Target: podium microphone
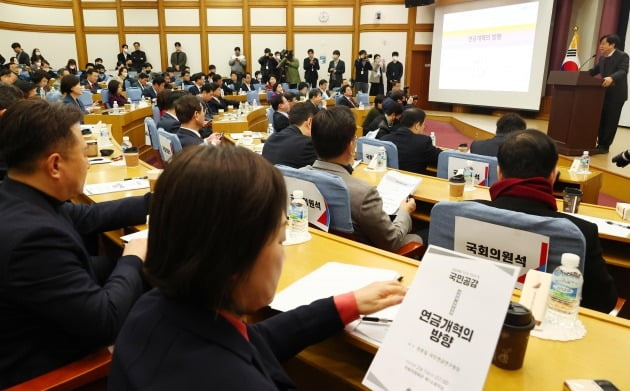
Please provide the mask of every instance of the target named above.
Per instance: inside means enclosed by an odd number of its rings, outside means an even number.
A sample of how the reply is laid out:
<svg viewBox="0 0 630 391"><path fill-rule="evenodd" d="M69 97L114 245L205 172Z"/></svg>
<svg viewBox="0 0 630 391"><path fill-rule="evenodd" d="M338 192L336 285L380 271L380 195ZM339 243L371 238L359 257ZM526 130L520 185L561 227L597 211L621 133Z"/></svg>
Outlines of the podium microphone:
<svg viewBox="0 0 630 391"><path fill-rule="evenodd" d="M579 67L578 71L581 71L583 67L596 57L596 54L593 55L585 62Z"/></svg>

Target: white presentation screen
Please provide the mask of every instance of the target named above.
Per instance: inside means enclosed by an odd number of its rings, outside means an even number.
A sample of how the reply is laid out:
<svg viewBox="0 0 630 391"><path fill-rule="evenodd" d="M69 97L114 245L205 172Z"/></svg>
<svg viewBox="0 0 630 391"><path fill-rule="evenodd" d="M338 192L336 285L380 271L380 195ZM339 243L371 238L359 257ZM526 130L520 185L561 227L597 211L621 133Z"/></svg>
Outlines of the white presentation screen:
<svg viewBox="0 0 630 391"><path fill-rule="evenodd" d="M479 0L435 8L435 14L429 96L431 101L498 107L538 110L544 81L553 4L551 0L534 1L514 0Z"/></svg>

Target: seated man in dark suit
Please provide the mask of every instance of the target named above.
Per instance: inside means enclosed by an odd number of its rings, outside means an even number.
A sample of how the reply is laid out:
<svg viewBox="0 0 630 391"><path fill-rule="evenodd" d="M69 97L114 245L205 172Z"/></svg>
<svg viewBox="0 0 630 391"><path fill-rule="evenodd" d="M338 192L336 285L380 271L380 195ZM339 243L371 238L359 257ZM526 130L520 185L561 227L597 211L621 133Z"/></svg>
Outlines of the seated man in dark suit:
<svg viewBox="0 0 630 391"><path fill-rule="evenodd" d="M177 100L186 95L189 95L189 93L185 91L177 90L169 93L166 99L164 106L165 112L160 119L157 124L157 128L161 128L170 133L176 134L180 126L180 122L176 114L175 104Z"/></svg>
<svg viewBox="0 0 630 391"><path fill-rule="evenodd" d="M352 87L349 85L345 85L340 88L340 92L342 95L341 97L337 98L336 105L341 105L346 106L350 108L354 108L358 107L358 106L352 97Z"/></svg>
<svg viewBox="0 0 630 391"><path fill-rule="evenodd" d="M353 169L351 165L354 161L356 146L356 124L354 115L348 108L336 106L328 110L322 110L315 115L311 129L311 135L318 158L311 168L321 170L338 176L344 181L348 188L350 199L351 216L354 229L354 236L358 240L388 251L395 251L409 242L423 242L420 237L410 233L412 227L411 214L415 209L415 202L413 198L403 201L400 206L396 218L392 221L388 215L384 212L382 200L376 188L352 176Z"/></svg>
<svg viewBox="0 0 630 391"><path fill-rule="evenodd" d="M496 127L496 134L493 138L485 140L476 140L472 142L470 149L471 153L482 155L496 157L498 152L499 147L505 139L509 133L526 129L526 123L522 117L514 113L506 113L497 120Z"/></svg>
<svg viewBox="0 0 630 391"><path fill-rule="evenodd" d="M283 94L276 94L271 100L271 106L274 111L273 116L273 127L275 132L279 132L281 131L290 125L289 116L290 104Z"/></svg>
<svg viewBox="0 0 630 391"><path fill-rule="evenodd" d="M143 96L146 97L153 99L156 99L158 94L165 88L166 81L165 80L162 76L158 76L154 78L152 82L152 86L144 89L142 93Z"/></svg>
<svg viewBox="0 0 630 391"><path fill-rule="evenodd" d="M253 83L251 73L247 72L243 78L241 83L240 85L240 89L245 92L253 91L256 89Z"/></svg>
<svg viewBox="0 0 630 391"><path fill-rule="evenodd" d="M273 164L280 164L296 168L300 168L308 165L312 165L316 158L316 153L312 143L310 130L314 113L308 102L300 102L295 104L289 113L289 117L290 125L280 132L275 132L264 144L262 155Z"/></svg>
<svg viewBox="0 0 630 391"><path fill-rule="evenodd" d="M309 91L308 95L308 99L306 103L310 106L314 113L326 108L322 105L323 98L322 100L322 94L321 90L317 88L314 88Z"/></svg>
<svg viewBox="0 0 630 391"><path fill-rule="evenodd" d="M79 359L97 349L112 344L133 304L143 291L141 270L146 251L146 239L129 242L118 260L92 256L82 238L112 230L146 223L150 195L88 205L66 202L82 193L89 165L85 156L85 143L78 125L82 115L74 105L51 105L42 99L19 101L7 110L0 123L0 154L9 166L8 176L0 187L0 267L2 277L0 284L0 388L4 388L42 374Z"/></svg>
<svg viewBox="0 0 630 391"><path fill-rule="evenodd" d="M400 120L400 126L396 130L382 138L383 141L392 141L396 146L398 150L399 169L419 173L425 173L427 164L437 165L438 156L442 150L432 145L432 141L430 137L423 134L425 126L425 113L421 109L413 108L404 111Z"/></svg>
<svg viewBox="0 0 630 391"><path fill-rule="evenodd" d="M399 127L399 121L403 112L403 106L399 103L391 100L383 105L383 114L376 116L367 127L363 128L363 134L364 136L373 131L378 130L375 138L380 139L394 131Z"/></svg>
<svg viewBox="0 0 630 391"><path fill-rule="evenodd" d="M212 76L212 82L218 85L221 89L221 96L225 96L232 95L233 91L233 90L228 87L223 81L223 79L221 75L220 74L216 74Z"/></svg>
<svg viewBox="0 0 630 391"><path fill-rule="evenodd" d="M177 132L177 135L183 148L194 145L204 144L218 144L220 141L220 134L211 134L209 137L203 138L201 130L205 123L205 107L200 98L190 95L186 95L177 100L175 104L175 108L177 116L181 121L181 125Z"/></svg>
<svg viewBox="0 0 630 391"><path fill-rule="evenodd" d="M98 72L95 68L91 68L87 70L86 71L86 78L84 84L84 89L89 91L93 94L97 93L100 88L98 84Z"/></svg>
<svg viewBox="0 0 630 391"><path fill-rule="evenodd" d="M193 86L188 90L189 93L193 95L197 95L201 92L201 87L206 84L205 81L205 75L202 73L196 73L190 78L193 82Z"/></svg>
<svg viewBox="0 0 630 391"><path fill-rule="evenodd" d="M608 312L614 308L617 298L617 292L602 255L602 250L596 225L571 215L558 212L556 201L553 195L553 184L556 180L558 155L555 143L551 138L537 130L530 129L511 133L500 146L497 157L499 166L498 171L499 180L490 187L491 201L477 201L493 207L535 215L568 219L578 227L586 239L586 254L581 306L603 312Z"/></svg>
<svg viewBox="0 0 630 391"><path fill-rule="evenodd" d="M239 107L239 102L235 101L228 100L221 97L222 88L218 84L214 83L210 83L209 86L212 92L212 98L207 103L207 105L211 110L213 114L217 114L219 111L219 109L223 109L224 111L228 111L228 106L232 105L235 109Z"/></svg>

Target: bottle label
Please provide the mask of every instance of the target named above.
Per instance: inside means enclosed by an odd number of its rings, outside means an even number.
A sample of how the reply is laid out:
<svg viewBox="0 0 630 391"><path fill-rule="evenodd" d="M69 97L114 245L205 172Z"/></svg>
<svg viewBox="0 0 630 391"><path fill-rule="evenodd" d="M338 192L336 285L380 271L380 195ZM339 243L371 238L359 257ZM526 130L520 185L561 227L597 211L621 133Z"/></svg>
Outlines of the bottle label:
<svg viewBox="0 0 630 391"><path fill-rule="evenodd" d="M578 294L579 288L577 287L573 288L565 285L559 282L552 282L551 287L550 293L553 298L563 301L572 301L578 299Z"/></svg>

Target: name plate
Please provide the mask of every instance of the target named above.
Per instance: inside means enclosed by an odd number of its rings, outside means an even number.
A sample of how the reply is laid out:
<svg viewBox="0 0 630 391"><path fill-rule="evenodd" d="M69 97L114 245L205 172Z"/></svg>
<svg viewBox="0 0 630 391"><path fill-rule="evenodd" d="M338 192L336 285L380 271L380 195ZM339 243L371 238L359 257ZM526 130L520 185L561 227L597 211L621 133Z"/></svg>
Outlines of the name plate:
<svg viewBox="0 0 630 391"><path fill-rule="evenodd" d="M364 385L374 390L482 390L509 304L518 270L515 266L499 264L461 254L434 246L430 246L398 312L363 380Z"/></svg>
<svg viewBox="0 0 630 391"><path fill-rule="evenodd" d="M294 190L301 190L303 193L303 198L308 208L308 215L309 223L322 230L328 232L330 224L330 213L323 196L316 186L312 183L301 179L286 176L284 177L288 193L288 199L287 210L289 210L292 194Z"/></svg>

